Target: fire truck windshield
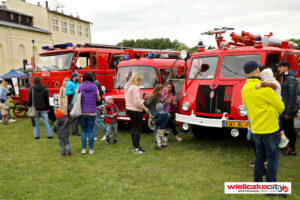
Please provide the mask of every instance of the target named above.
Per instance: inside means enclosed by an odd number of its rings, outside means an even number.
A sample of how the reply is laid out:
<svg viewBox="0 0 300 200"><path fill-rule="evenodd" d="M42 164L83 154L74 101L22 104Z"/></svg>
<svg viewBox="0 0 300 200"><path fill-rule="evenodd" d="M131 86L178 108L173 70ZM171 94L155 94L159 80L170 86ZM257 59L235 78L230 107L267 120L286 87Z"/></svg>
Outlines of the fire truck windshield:
<svg viewBox="0 0 300 200"><path fill-rule="evenodd" d="M70 53L51 54L41 55L40 56L36 70L37 71L55 71L68 70L70 69L73 57L73 52L68 52Z"/></svg>
<svg viewBox="0 0 300 200"><path fill-rule="evenodd" d="M124 85L128 82L130 78L133 73L138 73L142 75L143 77L142 84L141 82L140 88L150 89L154 87L159 81L157 70L153 67L149 66L128 66L124 67L119 67L117 70L116 80L115 84L115 88L118 89L124 88Z"/></svg>
<svg viewBox="0 0 300 200"><path fill-rule="evenodd" d="M188 79L213 79L215 75L215 73L217 66L219 57L217 56L213 56L209 57L202 57L194 58L192 61L188 77Z"/></svg>
<svg viewBox="0 0 300 200"><path fill-rule="evenodd" d="M236 55L224 56L222 62L220 73L220 78L227 78L225 79L232 78L246 78L243 68L246 62L251 61L256 61L258 64L260 60L260 55L258 54L254 54L252 55Z"/></svg>

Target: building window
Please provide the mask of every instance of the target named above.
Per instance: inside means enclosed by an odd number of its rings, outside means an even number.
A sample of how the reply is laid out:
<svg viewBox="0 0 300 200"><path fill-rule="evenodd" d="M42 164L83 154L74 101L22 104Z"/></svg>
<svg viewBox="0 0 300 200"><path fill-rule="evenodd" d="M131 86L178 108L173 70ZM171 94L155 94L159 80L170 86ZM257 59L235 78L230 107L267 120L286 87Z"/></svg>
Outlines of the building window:
<svg viewBox="0 0 300 200"><path fill-rule="evenodd" d="M52 29L55 31L58 31L58 26L52 25Z"/></svg>
<svg viewBox="0 0 300 200"><path fill-rule="evenodd" d="M10 15L10 19L13 20L14 20L14 14L12 12Z"/></svg>
<svg viewBox="0 0 300 200"><path fill-rule="evenodd" d="M74 29L74 24L72 22L69 24L69 28Z"/></svg>
<svg viewBox="0 0 300 200"><path fill-rule="evenodd" d="M84 31L87 32L88 32L88 28L84 28Z"/></svg>
<svg viewBox="0 0 300 200"><path fill-rule="evenodd" d="M82 32L79 31L77 32L78 36L82 36Z"/></svg>
<svg viewBox="0 0 300 200"><path fill-rule="evenodd" d="M63 27L67 27L67 23L63 21L61 23L62 28Z"/></svg>
<svg viewBox="0 0 300 200"><path fill-rule="evenodd" d="M29 23L30 23L29 18L30 17L26 17L26 22Z"/></svg>
<svg viewBox="0 0 300 200"><path fill-rule="evenodd" d="M85 33L84 36L87 37L88 37L88 33Z"/></svg>
<svg viewBox="0 0 300 200"><path fill-rule="evenodd" d="M73 29L72 29L70 29L70 34L73 34L74 36L75 32Z"/></svg>
<svg viewBox="0 0 300 200"><path fill-rule="evenodd" d="M56 19L52 19L52 24L57 25L58 25L58 20Z"/></svg>
<svg viewBox="0 0 300 200"><path fill-rule="evenodd" d="M77 26L77 31L81 31L82 30L81 26Z"/></svg>
<svg viewBox="0 0 300 200"><path fill-rule="evenodd" d="M62 28L62 32L67 33L67 28Z"/></svg>

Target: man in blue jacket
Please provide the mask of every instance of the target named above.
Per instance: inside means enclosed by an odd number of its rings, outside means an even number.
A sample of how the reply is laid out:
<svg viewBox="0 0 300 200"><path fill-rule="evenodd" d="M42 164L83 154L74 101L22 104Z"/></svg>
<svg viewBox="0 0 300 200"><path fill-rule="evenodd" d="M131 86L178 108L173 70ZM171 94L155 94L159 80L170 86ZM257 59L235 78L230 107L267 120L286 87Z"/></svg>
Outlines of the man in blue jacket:
<svg viewBox="0 0 300 200"><path fill-rule="evenodd" d="M65 93L68 98L68 116L73 107L73 103L75 95L75 92L79 85L79 75L76 71L71 74L71 79L67 81ZM72 122L71 127L71 134L79 137L80 136L78 128L78 119L76 119Z"/></svg>
<svg viewBox="0 0 300 200"><path fill-rule="evenodd" d="M297 114L298 110L297 103L297 86L296 73L293 69L289 69L290 65L288 61L284 60L282 60L277 64L279 73L282 77L281 82L281 91L282 99L285 105L285 109L283 113L281 114L280 119L282 125L286 135L290 141L289 146L286 151L282 151L284 155L296 155L295 142L296 144L296 133L294 125L294 118Z"/></svg>

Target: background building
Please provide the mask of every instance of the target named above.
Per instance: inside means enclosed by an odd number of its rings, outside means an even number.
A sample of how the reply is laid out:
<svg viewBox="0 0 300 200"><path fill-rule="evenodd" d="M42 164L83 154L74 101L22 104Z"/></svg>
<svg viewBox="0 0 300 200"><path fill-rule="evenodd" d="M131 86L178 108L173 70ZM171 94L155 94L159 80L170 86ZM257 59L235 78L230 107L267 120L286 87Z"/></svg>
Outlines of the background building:
<svg viewBox="0 0 300 200"><path fill-rule="evenodd" d="M0 8L0 75L4 74L12 69L17 69L23 67L23 60L27 60L31 64L31 58L34 54L37 63L38 55L42 50L42 46L70 42L74 44L82 44L91 42L90 25L91 23L80 18L67 15L62 12L55 11L50 9L46 0L44 8L39 3L36 5L28 3L24 0L6 0Z"/></svg>

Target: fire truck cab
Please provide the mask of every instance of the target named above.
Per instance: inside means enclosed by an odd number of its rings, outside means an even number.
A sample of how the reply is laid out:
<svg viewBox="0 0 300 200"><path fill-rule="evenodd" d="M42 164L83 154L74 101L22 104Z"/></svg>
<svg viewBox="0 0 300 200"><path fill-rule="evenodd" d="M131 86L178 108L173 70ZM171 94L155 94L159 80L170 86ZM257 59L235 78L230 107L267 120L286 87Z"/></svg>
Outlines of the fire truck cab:
<svg viewBox="0 0 300 200"><path fill-rule="evenodd" d="M164 85L168 80L172 80L175 86L177 95L177 99L179 99L185 75L185 64L184 60L179 59L179 52L175 52L178 54L159 54L149 53L147 57L122 61L117 67L114 87L110 93L103 95L103 99L107 96L112 96L115 104L117 105L120 111L118 118L119 122L120 121L130 122L130 119L126 112L125 99L124 86L128 81L133 73L138 73L142 75L143 79L139 89L141 89L145 99L145 101L154 88L156 84L160 84ZM153 131L153 126L150 119L148 117L145 113L142 120L147 123L147 127Z"/></svg>
<svg viewBox="0 0 300 200"><path fill-rule="evenodd" d="M219 48L215 50L205 51L202 42L199 41L198 52L192 55L187 65L188 71L182 90L180 100L179 111L176 115L176 121L183 123L183 129L187 131L190 127L195 137L199 138L205 134L209 134L208 128L225 128L230 130L232 136L237 137L240 131L248 128L246 107L242 104L241 91L245 83L246 79L243 69L244 64L249 61L255 61L266 67L271 68L276 75L277 69L275 64L282 60L288 60L290 64L290 68L297 72L297 79L299 78L300 56L300 47L290 42L282 41L268 38L273 34L263 37L259 36L255 36L245 32L240 35L231 33L232 42L228 42L223 39L223 34L228 30L233 30L230 28L222 28L207 32L202 34L215 35Z"/></svg>
<svg viewBox="0 0 300 200"><path fill-rule="evenodd" d="M59 103L58 99L59 91L65 77L70 77L73 71L78 71L81 80L84 73L94 71L97 79L103 87L104 92L110 92L113 87L113 78L116 72L116 67L123 59L125 55L130 59L134 59L134 55L142 56L151 50L123 48L109 45L100 45L87 43L83 45L77 45L74 47L72 43L66 43L50 46L44 46L43 48L44 52L40 54L39 60L31 77L39 76L42 78L42 82L46 87L49 93L50 105L56 107Z"/></svg>

